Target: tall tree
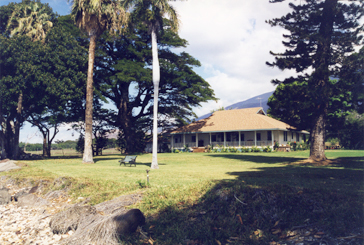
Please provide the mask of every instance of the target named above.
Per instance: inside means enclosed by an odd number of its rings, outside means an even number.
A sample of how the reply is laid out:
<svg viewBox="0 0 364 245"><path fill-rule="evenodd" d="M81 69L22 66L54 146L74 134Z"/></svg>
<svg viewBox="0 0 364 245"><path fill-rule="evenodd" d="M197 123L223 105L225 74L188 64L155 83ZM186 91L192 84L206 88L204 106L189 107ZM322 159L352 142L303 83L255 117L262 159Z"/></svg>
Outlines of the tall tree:
<svg viewBox="0 0 364 245"><path fill-rule="evenodd" d="M117 38L104 35L99 43L95 64L97 68L95 74L96 88L118 108L117 117L115 124L120 130L125 151L129 153L145 151L141 142L145 142L146 134L153 129L153 90L151 72L152 56L150 35L146 26L139 23L122 36ZM188 54L183 52L179 54L174 52L173 49L186 47L187 41L181 38L174 32L167 28L159 37L159 45L158 54L160 62L161 80L159 86L159 112L158 128L166 129L174 126L178 126L191 119L194 115L192 108L198 106L203 102L216 99L210 85L193 71L193 67L201 66L199 62ZM168 26L169 21L165 20L164 26Z"/></svg>
<svg viewBox="0 0 364 245"><path fill-rule="evenodd" d="M288 84L297 81L300 83L306 81L309 85L309 90L307 90L305 98L310 98L313 103L311 110L313 115L313 119L311 127L311 132L310 159L319 161L326 159L325 152L325 138L329 99L333 95L333 91L330 86L329 77L336 74L340 71L342 59L349 53L354 52L354 45L360 44L361 39L360 32L364 29L359 20L364 14L364 1L360 0L349 3L346 2L342 3L337 0L304 0L300 4L288 3L293 12L279 18L274 19L267 22L272 26L279 26L289 31L289 34L282 35L288 40L282 42L287 49L284 53L270 53L276 56L275 62L271 63L267 62L268 65L277 67L281 69L294 69L299 75L295 77L288 78L283 81L273 80L274 85L283 83ZM272 0L270 2L281 2L285 0Z"/></svg>
<svg viewBox="0 0 364 245"><path fill-rule="evenodd" d="M133 16L134 16L133 22L141 21L147 23L150 29L151 34L153 63L152 65L153 71L154 100L153 115L153 152L151 168L154 169L159 169L157 157L158 145L158 98L159 92L160 74L160 70L158 54L158 44L157 35L160 30L163 30L163 18L165 14L169 16L171 30L177 32L179 26L179 22L177 14L174 8L169 4L169 0L124 0L123 4L126 9L133 8L134 12Z"/></svg>
<svg viewBox="0 0 364 245"><path fill-rule="evenodd" d="M40 3L40 0L35 1L23 0L21 4L16 5L13 12L8 21L7 28L10 32L10 36L19 35L25 35L31 38L32 41L44 41L47 33L53 26L54 21L56 16L48 5Z"/></svg>
<svg viewBox="0 0 364 245"><path fill-rule="evenodd" d="M2 44L8 43L8 49L2 49L4 59L7 55L17 53L20 49L26 53L19 53L17 57L11 57L10 60L3 60L2 65L10 69L1 71L0 77L12 83L17 79L22 79L15 85L16 89L17 103L16 112L4 117L6 113L4 110L10 111L8 105L4 106L9 101L4 101L5 95L8 91L1 91L4 95L0 102L1 113L4 113L1 118L2 135L2 144L10 158L18 158L19 153L18 149L20 127L21 127L25 119L23 116L24 108L25 91L27 80L31 75L24 73L28 68L32 67L35 63L29 62L24 67L18 66L19 70L14 74L14 67L10 68L14 60L18 60L22 64L28 60L23 58L27 58L35 57L23 48L34 48L39 51L40 47L38 44L30 45L27 39L22 38L22 36L30 36L34 42L38 40L44 40L46 34L50 29L56 16L48 5L44 5L37 1L24 0L19 4L12 4L6 8L2 8L5 14L12 10L11 16L7 18L2 16L2 19L7 19L7 24L6 29L3 33ZM9 35L14 41L10 39L10 45L6 39ZM18 50L14 43L20 44ZM31 6L31 11L27 11L29 6ZM26 71L34 74L34 71ZM3 151L2 156L7 154ZM9 84L2 86L7 87Z"/></svg>
<svg viewBox="0 0 364 245"><path fill-rule="evenodd" d="M96 43L96 39L106 30L110 31L111 34L121 30L126 23L127 17L123 7L120 5L119 0L69 0L72 4L72 9L71 13L74 17L76 23L78 27L86 32L90 40L89 48L88 69L87 75L86 96L85 125L85 148L83 154L83 163L93 163L92 144L92 124L93 102L93 85L94 63Z"/></svg>
<svg viewBox="0 0 364 245"><path fill-rule="evenodd" d="M43 156L51 157L51 145L54 138L59 131L59 126L63 123L71 122L80 120L78 112L83 108L82 104L84 101L84 81L85 77L83 72L86 70L86 65L87 51L61 26L55 26L48 34L43 48L46 54L40 58L43 64L37 68L47 75L48 80L44 81L46 88L42 95L44 101L42 113L32 112L27 121L38 128L43 136ZM53 127L53 135L51 132Z"/></svg>

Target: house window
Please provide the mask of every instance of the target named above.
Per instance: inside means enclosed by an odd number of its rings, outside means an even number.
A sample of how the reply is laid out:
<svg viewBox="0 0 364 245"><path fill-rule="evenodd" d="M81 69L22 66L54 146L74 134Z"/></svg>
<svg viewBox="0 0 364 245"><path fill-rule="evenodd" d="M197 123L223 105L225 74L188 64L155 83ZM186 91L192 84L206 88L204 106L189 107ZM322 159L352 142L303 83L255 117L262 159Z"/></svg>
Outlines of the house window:
<svg viewBox="0 0 364 245"><path fill-rule="evenodd" d="M190 142L196 142L196 136L194 135L191 137L192 141Z"/></svg>
<svg viewBox="0 0 364 245"><path fill-rule="evenodd" d="M270 141L272 140L272 131L267 131L267 140Z"/></svg>
<svg viewBox="0 0 364 245"><path fill-rule="evenodd" d="M241 134L241 141L245 141L244 138L244 134Z"/></svg>
<svg viewBox="0 0 364 245"><path fill-rule="evenodd" d="M218 137L222 143L224 140L224 133L220 133Z"/></svg>
<svg viewBox="0 0 364 245"><path fill-rule="evenodd" d="M285 130L284 135L284 141L287 141L288 139L287 140L288 136L288 134Z"/></svg>
<svg viewBox="0 0 364 245"><path fill-rule="evenodd" d="M299 142L300 141L299 137L299 133L296 133L296 141Z"/></svg>
<svg viewBox="0 0 364 245"><path fill-rule="evenodd" d="M181 141L181 135L176 135L174 138L174 143L180 143Z"/></svg>
<svg viewBox="0 0 364 245"><path fill-rule="evenodd" d="M239 137L237 132L233 132L232 135L232 141L238 141Z"/></svg>
<svg viewBox="0 0 364 245"><path fill-rule="evenodd" d="M303 141L306 142L306 136L307 135L303 134Z"/></svg>
<svg viewBox="0 0 364 245"><path fill-rule="evenodd" d="M231 133L226 133L226 141L230 142L231 140Z"/></svg>
<svg viewBox="0 0 364 245"><path fill-rule="evenodd" d="M212 142L216 142L217 140L217 139L216 135L211 135L211 140Z"/></svg>
<svg viewBox="0 0 364 245"><path fill-rule="evenodd" d="M257 141L260 141L261 139L261 133L257 133L256 135Z"/></svg>

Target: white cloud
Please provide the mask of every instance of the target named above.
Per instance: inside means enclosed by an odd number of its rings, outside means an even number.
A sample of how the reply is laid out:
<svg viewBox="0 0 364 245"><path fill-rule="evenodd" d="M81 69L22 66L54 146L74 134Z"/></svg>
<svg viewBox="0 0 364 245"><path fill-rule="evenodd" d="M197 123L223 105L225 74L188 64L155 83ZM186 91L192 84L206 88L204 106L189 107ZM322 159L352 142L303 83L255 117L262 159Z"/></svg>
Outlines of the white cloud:
<svg viewBox="0 0 364 245"><path fill-rule="evenodd" d="M288 10L287 3L279 4L271 4L266 0L230 0L226 1L214 0L190 0L186 1L173 3L180 15L181 25L179 36L188 40L189 46L184 50L202 62L202 68L195 71L203 71L202 75L210 84L216 95L220 100L219 105L214 102L204 103L202 107L195 110L196 114L200 116L222 106L226 107L232 104L275 89L270 80L278 78L283 78L293 74L289 72L284 72L268 67L265 62L274 60L273 56L269 54L271 50L275 52L283 51L282 39L283 29L277 27L273 28L264 21L284 15Z"/></svg>

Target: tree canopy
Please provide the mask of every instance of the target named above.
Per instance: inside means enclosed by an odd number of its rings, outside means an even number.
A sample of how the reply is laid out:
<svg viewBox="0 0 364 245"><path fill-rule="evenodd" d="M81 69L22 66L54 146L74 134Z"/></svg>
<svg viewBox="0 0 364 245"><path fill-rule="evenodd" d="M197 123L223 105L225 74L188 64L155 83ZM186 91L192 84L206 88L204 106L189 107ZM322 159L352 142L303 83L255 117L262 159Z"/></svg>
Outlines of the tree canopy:
<svg viewBox="0 0 364 245"><path fill-rule="evenodd" d="M96 57L97 71L95 75L96 86L101 93L115 104L118 110L118 116L116 124L120 129L125 140L127 152L141 150L137 143L152 127L154 91L151 73L152 54L150 49L151 39L146 26L138 25L123 36L117 37L103 36L99 43L99 52ZM192 108L207 100L215 99L214 94L208 83L193 71L193 67L198 67L201 63L185 52L177 54L171 49L185 47L188 42L167 28L159 39L159 58L161 70L161 77L159 95L159 110L158 127L163 129L182 124L191 119L194 115Z"/></svg>
<svg viewBox="0 0 364 245"><path fill-rule="evenodd" d="M49 126L55 126L64 121L66 117L70 116L70 108L75 107L78 101L82 101L82 91L84 77L83 72L85 68L85 51L70 34L64 31L61 26L57 26L48 31L45 37L42 41L33 39L24 34L14 35L7 35L12 31L6 28L0 37L0 85L0 119L1 131L0 138L2 146L3 154L15 159L19 157L18 145L19 141L19 129L27 119L36 126L43 125L44 133L49 135ZM18 5L30 4L34 1L24 1L19 4L0 7L0 11L12 15L11 9L15 11Z"/></svg>

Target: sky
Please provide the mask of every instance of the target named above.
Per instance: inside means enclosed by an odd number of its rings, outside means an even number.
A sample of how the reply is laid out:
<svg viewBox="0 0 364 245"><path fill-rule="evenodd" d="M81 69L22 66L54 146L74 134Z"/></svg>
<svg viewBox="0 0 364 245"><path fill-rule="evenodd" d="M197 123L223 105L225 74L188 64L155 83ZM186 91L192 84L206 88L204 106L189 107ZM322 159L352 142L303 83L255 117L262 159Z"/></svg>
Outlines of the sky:
<svg viewBox="0 0 364 245"><path fill-rule="evenodd" d="M280 52L285 50L282 44L284 30L278 27L272 27L264 21L274 18L280 17L289 11L287 2L273 4L266 0L189 0L171 2L179 15L181 26L178 35L188 41L189 45L181 51L187 52L201 62L202 66L194 70L209 83L215 92L218 102L212 101L203 104L193 110L199 117L215 109L233 104L267 92L273 91L275 87L270 83L271 79L281 79L295 74L290 71L283 71L266 66L266 61L273 61L274 57L268 51ZM65 0L40 0L44 3L48 3L59 15L67 15L70 11L70 4ZM20 142L41 142L40 132L37 136L30 137L37 131L27 124L21 131ZM70 127L64 127L56 138L64 140L70 139L74 140L78 138L78 134L67 130ZM0 5L6 5L10 2L22 2L16 1L0 0Z"/></svg>

